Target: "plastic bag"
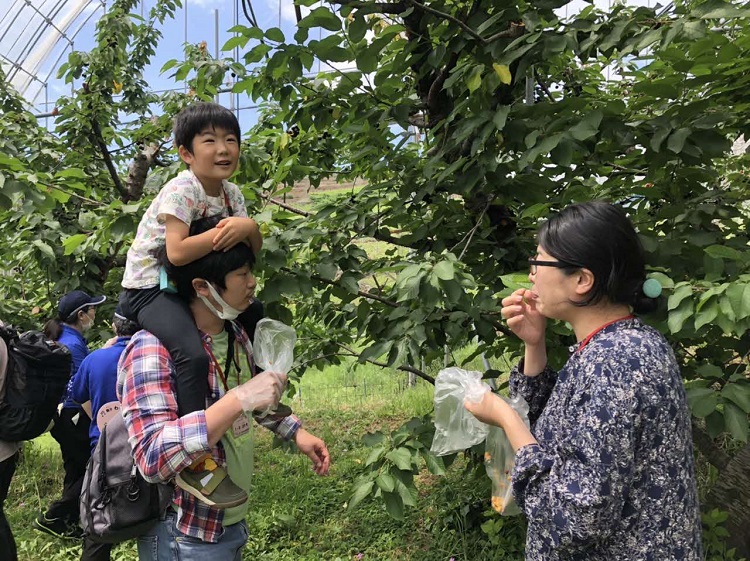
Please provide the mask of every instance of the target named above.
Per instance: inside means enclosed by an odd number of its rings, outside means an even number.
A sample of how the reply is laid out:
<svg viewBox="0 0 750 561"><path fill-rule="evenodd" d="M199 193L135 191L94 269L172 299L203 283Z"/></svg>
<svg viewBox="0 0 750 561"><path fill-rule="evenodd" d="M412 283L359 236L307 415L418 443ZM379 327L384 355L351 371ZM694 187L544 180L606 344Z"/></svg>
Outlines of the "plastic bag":
<svg viewBox="0 0 750 561"><path fill-rule="evenodd" d="M294 348L297 337L293 328L276 320L264 318L257 323L253 345L254 362L265 371L288 374L292 367L294 359ZM269 407L257 415L262 418L274 411L281 412L285 406L279 404L278 408Z"/></svg>
<svg viewBox="0 0 750 561"><path fill-rule="evenodd" d="M492 496L491 503L494 510L505 516L515 515L521 512L513 497L511 479L515 458L515 454L504 430L499 427L491 426L486 440L484 461L487 474L492 481ZM528 414L529 406L520 395L510 399L500 395L520 416L528 428L529 424Z"/></svg>
<svg viewBox="0 0 750 561"><path fill-rule="evenodd" d="M434 397L435 407L435 433L431 448L434 454L441 456L464 450L485 440L488 433L489 427L477 419L464 408L464 399L476 402L480 401L486 392L490 390L489 386L481 381L481 373L457 368L447 368L439 372L435 381Z"/></svg>
<svg viewBox="0 0 750 561"><path fill-rule="evenodd" d="M293 364L294 357L293 353L296 340L296 334L293 328L273 319L264 318L257 323L253 346L254 359L256 364L266 371L277 372L288 374Z"/></svg>

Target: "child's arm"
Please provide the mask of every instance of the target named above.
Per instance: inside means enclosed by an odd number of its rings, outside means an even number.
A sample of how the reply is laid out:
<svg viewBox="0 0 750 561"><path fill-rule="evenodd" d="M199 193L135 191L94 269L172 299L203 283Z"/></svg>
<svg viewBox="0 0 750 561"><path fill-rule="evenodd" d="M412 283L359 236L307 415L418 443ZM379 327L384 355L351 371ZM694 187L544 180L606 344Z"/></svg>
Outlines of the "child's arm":
<svg viewBox="0 0 750 561"><path fill-rule="evenodd" d="M215 228L218 232L213 239L214 247L215 250L227 249L232 247L237 243L241 241L247 243L251 248L256 256L257 256L262 246L262 236L258 225L256 221L247 217L230 217L222 219Z"/></svg>
<svg viewBox="0 0 750 561"><path fill-rule="evenodd" d="M252 219L244 217L231 217L222 219L215 228L194 236L189 236L189 225L173 215L165 215L167 257L171 263L177 266L185 265L202 257L214 250L218 251L231 248L237 243L241 241L248 243L256 255L262 244L262 239L257 223Z"/></svg>
<svg viewBox="0 0 750 561"><path fill-rule="evenodd" d="M214 248L213 239L216 234L216 228L194 236L189 236L189 225L173 215L165 215L166 236L165 234L167 257L170 262L176 266L183 266L204 256L211 252Z"/></svg>

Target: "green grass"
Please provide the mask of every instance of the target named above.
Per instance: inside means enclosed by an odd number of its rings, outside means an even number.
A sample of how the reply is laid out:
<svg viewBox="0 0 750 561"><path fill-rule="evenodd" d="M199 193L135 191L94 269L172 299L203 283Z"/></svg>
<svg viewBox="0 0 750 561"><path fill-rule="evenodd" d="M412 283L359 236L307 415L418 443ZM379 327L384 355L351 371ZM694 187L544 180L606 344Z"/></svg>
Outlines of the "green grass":
<svg viewBox="0 0 750 561"><path fill-rule="evenodd" d="M512 521L509 529L490 538L479 528L484 521L499 519L490 513L488 478L465 472L461 458L441 477L430 476L426 470L416 478L419 492L418 507L407 511L404 521L391 520L380 501L366 501L353 511L346 509L353 485L370 451L361 441L366 432L393 430L412 417L432 410L432 386L420 380L414 388L405 388L406 374L361 364L307 372L298 386L297 394L288 400L310 431L326 440L333 460L329 477L315 476L306 457L273 446L272 434L258 427L252 503L248 520L250 538L244 554L246 560L266 561L375 560L380 561L521 560L522 554L506 556L504 550L522 547L522 530ZM35 532L30 525L35 516L57 497L62 487L62 464L56 443L47 435L25 446L24 457L11 484L6 510L18 544L20 561L66 561L80 558L80 546ZM134 541L118 546L113 555L115 561L136 560L137 556Z"/></svg>

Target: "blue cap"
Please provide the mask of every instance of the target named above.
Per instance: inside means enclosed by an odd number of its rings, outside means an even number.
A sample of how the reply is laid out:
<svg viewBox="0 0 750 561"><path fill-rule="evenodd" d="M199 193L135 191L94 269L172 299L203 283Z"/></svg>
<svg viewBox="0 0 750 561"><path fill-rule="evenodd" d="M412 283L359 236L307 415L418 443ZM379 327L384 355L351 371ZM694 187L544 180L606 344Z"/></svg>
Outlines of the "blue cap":
<svg viewBox="0 0 750 561"><path fill-rule="evenodd" d="M93 297L81 290L75 290L64 295L60 300L58 306L58 311L59 317L63 320L67 319L74 315L79 311L87 307L101 304L107 299L104 295Z"/></svg>

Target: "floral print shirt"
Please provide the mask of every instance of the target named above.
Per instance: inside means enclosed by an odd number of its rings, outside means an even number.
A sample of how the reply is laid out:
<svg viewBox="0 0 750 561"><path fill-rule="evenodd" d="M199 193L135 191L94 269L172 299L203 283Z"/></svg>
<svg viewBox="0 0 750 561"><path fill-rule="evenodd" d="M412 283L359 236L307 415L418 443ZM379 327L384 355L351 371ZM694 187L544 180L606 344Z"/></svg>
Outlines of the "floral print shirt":
<svg viewBox="0 0 750 561"><path fill-rule="evenodd" d="M146 289L159 285L159 269L154 253L165 244L166 226L166 215L174 216L189 225L196 219L218 215L248 217L243 195L236 185L227 181L223 181L223 194L218 197L209 197L197 177L189 169L180 173L163 187L154 199L142 218L137 230L135 238L127 254L126 266L122 286L128 289ZM231 214L227 208L227 200L231 209Z"/></svg>
<svg viewBox="0 0 750 561"><path fill-rule="evenodd" d="M702 561L701 530L695 476L690 417L682 379L672 350L659 332L635 319L625 319L604 327L582 349L580 344L571 348L572 356L558 373L548 368L537 377L525 377L517 367L511 372L511 395L519 393L529 402L532 431L538 443L518 449L512 479L515 499L528 518L526 559L535 561L570 560L605 561Z"/></svg>

